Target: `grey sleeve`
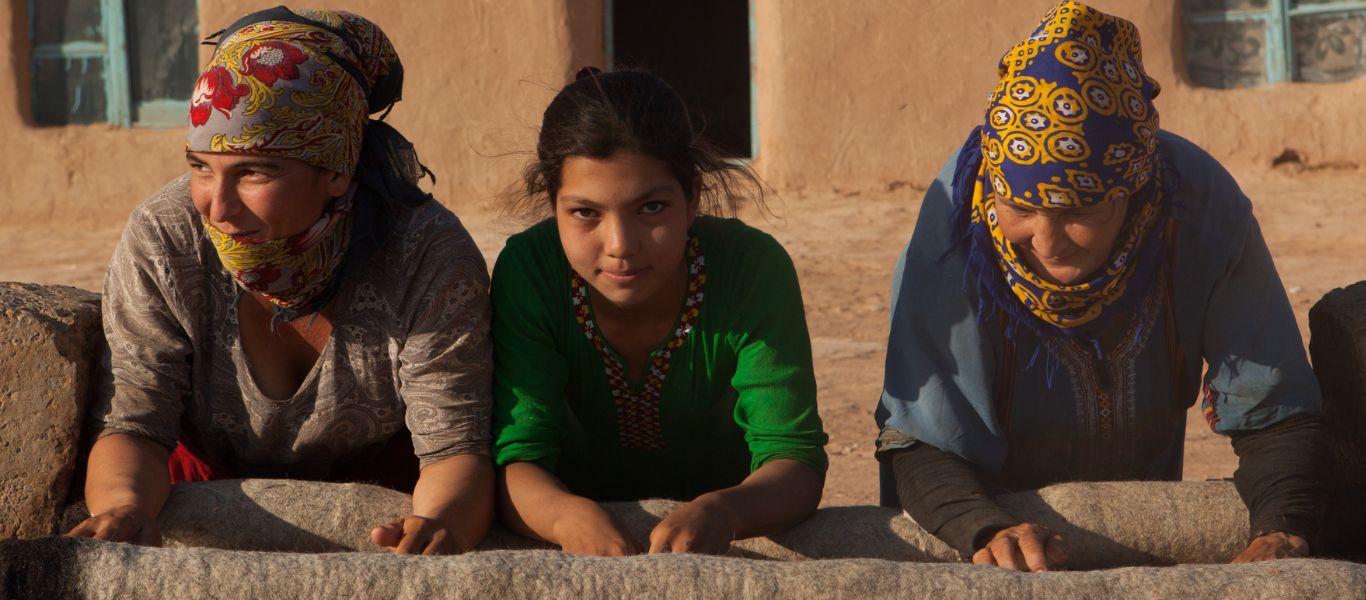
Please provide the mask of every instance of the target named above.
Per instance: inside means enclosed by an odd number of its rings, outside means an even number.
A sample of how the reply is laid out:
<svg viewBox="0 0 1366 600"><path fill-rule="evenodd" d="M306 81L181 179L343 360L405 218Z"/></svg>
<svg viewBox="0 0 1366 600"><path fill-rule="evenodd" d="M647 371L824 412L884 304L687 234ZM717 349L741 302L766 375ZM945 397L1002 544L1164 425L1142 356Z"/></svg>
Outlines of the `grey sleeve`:
<svg viewBox="0 0 1366 600"><path fill-rule="evenodd" d="M492 361L491 322L488 268L474 243L462 229L454 233L442 233L422 257L409 288L410 297L405 300L407 335L399 355L399 389L406 408L406 425L411 432L414 448L422 466L458 454L491 454Z"/></svg>
<svg viewBox="0 0 1366 600"><path fill-rule="evenodd" d="M180 433L180 419L191 390L191 342L175 315L168 297L174 277L170 261L162 251L154 227L133 214L114 253L105 277L102 305L103 328L109 346L112 392L96 402L90 413L91 424L100 437L114 433L127 433L150 439L168 448L174 448Z"/></svg>

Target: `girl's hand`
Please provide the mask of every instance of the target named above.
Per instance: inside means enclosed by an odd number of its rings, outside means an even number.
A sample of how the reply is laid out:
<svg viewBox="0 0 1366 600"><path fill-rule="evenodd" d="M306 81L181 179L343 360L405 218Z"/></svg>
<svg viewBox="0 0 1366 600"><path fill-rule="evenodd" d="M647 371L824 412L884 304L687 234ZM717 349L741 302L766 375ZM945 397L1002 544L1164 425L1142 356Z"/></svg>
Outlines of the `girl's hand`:
<svg viewBox="0 0 1366 600"><path fill-rule="evenodd" d="M161 534L155 520L147 516L144 511L131 504L116 507L98 515L91 516L71 529L66 535L74 537L88 537L105 541L131 543L147 546L160 546L162 542Z"/></svg>
<svg viewBox="0 0 1366 600"><path fill-rule="evenodd" d="M1030 523L1024 523L998 531L990 541L973 555L972 560L974 564L992 565L1019 571L1039 572L1047 571L1065 561L1067 557L1066 546L1060 535L1042 526Z"/></svg>
<svg viewBox="0 0 1366 600"><path fill-rule="evenodd" d="M719 497L703 495L672 512L651 531L649 553L678 552L688 552L719 555L728 552L739 528L738 517Z"/></svg>
<svg viewBox="0 0 1366 600"><path fill-rule="evenodd" d="M1249 563L1284 558L1295 558L1309 556L1309 547L1307 541L1302 537L1281 532L1273 532L1256 537L1244 551L1233 560L1232 564Z"/></svg>
<svg viewBox="0 0 1366 600"><path fill-rule="evenodd" d="M585 499L580 499L573 508L569 510L552 525L552 542L560 545L563 551L574 554L602 556L626 556L640 553L641 549L634 539L624 532L606 511L595 502Z"/></svg>
<svg viewBox="0 0 1366 600"><path fill-rule="evenodd" d="M371 532L371 540L378 545L391 548L395 554L419 554L423 555L458 554L470 550L472 545L465 542L454 530L435 520L415 515L410 515L385 525L376 526Z"/></svg>

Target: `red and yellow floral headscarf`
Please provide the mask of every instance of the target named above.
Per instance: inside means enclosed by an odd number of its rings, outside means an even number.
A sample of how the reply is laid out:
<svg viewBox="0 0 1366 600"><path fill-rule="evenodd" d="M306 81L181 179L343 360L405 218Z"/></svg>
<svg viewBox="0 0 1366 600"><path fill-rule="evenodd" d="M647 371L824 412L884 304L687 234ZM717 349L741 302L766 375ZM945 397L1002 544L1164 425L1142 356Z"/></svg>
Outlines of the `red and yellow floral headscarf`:
<svg viewBox="0 0 1366 600"><path fill-rule="evenodd" d="M396 52L384 33L370 21L348 12L277 8L250 14L226 30L210 62L196 84L190 106L187 151L285 157L344 174L355 174L369 116L393 104L401 91L402 71ZM332 200L312 228L288 238L264 241L235 238L204 222L205 232L223 264L239 285L270 300L287 318L317 310L336 288L336 276L344 261L350 242L354 186L346 196Z"/></svg>
<svg viewBox="0 0 1366 600"><path fill-rule="evenodd" d="M368 115L384 108L398 99L391 79L402 76L396 52L384 33L370 21L348 12L302 9L290 11L282 8L254 14L222 40L192 92L188 151L231 153L290 157L339 173L354 174Z"/></svg>

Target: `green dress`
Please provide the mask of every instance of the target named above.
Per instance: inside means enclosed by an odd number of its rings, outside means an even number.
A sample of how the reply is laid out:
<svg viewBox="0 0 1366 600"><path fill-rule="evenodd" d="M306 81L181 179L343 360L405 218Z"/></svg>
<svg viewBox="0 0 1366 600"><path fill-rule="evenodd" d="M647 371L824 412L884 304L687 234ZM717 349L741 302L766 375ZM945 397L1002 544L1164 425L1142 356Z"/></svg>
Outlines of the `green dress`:
<svg viewBox="0 0 1366 600"><path fill-rule="evenodd" d="M828 463L823 447L827 440L818 413L809 337L795 270L789 256L772 237L737 220L702 216L693 223L689 245L689 288L673 333L654 351L642 382L627 382L619 359L595 329L587 288L568 265L554 221L546 221L510 238L495 265L492 288L495 353L495 454L498 465L530 461L554 473L576 494L603 501L661 497L685 500L741 482L751 471L776 458L796 460L823 474Z"/></svg>

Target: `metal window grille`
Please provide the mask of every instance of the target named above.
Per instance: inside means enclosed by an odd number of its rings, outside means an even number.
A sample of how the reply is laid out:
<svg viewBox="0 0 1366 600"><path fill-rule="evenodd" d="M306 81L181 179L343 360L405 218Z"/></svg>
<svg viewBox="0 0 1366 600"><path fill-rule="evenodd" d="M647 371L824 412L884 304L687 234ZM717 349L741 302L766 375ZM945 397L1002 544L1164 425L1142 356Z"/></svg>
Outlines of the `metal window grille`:
<svg viewBox="0 0 1366 600"><path fill-rule="evenodd" d="M1323 82L1343 81L1366 75L1366 0L1184 0L1184 51L1188 74L1197 85L1220 88L1250 87L1287 81Z"/></svg>

